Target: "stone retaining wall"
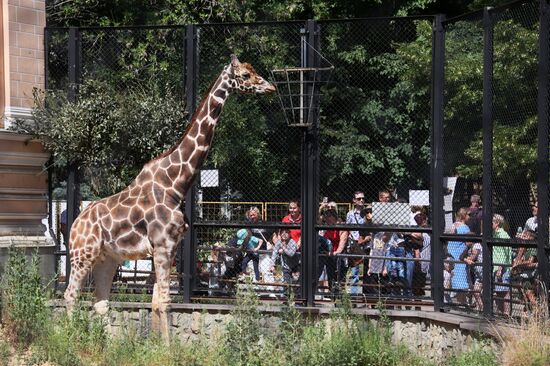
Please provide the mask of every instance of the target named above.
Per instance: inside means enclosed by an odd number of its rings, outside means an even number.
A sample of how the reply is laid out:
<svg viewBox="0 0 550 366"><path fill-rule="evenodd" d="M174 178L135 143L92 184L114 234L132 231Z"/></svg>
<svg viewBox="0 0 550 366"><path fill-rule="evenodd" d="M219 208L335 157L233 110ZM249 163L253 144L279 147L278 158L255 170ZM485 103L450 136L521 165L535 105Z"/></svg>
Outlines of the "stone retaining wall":
<svg viewBox="0 0 550 366"><path fill-rule="evenodd" d="M485 321L457 314L437 313L427 311L389 310L385 314L391 325L393 342L405 345L412 350L440 364L451 354L483 347L495 347L495 328ZM192 340L202 336L210 337L214 334L220 334L226 325L232 318L230 311L233 306L227 305L178 304L173 306L170 317L171 321L171 336L183 341ZM111 303L110 326L111 330L115 335L130 331L134 331L143 336L150 334L150 305L134 303ZM282 308L278 306L261 307L259 308L264 317L262 323L263 328L267 330L277 328L281 321L280 315ZM304 315L316 318L326 323L328 328L332 320L329 318L332 308L298 308ZM363 315L375 322L379 320L380 314L378 310L370 309L352 309L353 313Z"/></svg>

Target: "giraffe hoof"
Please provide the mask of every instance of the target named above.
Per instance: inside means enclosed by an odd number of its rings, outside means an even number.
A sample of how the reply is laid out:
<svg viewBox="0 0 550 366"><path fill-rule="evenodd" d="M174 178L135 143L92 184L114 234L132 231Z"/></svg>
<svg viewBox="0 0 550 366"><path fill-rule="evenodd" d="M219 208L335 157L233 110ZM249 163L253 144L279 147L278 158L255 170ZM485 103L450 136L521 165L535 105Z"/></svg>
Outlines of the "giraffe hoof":
<svg viewBox="0 0 550 366"><path fill-rule="evenodd" d="M98 302L93 305L95 312L99 315L104 315L108 313L109 309L109 304L108 300L103 300Z"/></svg>

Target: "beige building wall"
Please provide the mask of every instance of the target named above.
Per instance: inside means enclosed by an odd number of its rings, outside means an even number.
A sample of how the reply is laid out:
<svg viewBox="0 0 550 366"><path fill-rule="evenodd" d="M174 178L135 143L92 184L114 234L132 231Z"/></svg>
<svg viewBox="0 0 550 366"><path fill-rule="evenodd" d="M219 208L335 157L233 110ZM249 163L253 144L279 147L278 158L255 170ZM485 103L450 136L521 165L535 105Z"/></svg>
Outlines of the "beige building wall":
<svg viewBox="0 0 550 366"><path fill-rule="evenodd" d="M44 167L50 155L39 141L32 140L30 136L19 134L6 130L13 118L30 118L33 104L33 88L44 89L44 48L45 0L0 0L0 71L0 243L0 248L6 243L11 243L22 238L26 241L30 236L44 237L44 226L41 221L47 217L48 174Z"/></svg>
<svg viewBox="0 0 550 366"><path fill-rule="evenodd" d="M2 14L1 35L2 45L1 49L0 66L3 70L0 82L2 103L0 106L3 118L0 122L0 128L6 128L12 118L30 118L33 101L32 96L33 88L44 89L44 38L45 16L45 0L0 0Z"/></svg>

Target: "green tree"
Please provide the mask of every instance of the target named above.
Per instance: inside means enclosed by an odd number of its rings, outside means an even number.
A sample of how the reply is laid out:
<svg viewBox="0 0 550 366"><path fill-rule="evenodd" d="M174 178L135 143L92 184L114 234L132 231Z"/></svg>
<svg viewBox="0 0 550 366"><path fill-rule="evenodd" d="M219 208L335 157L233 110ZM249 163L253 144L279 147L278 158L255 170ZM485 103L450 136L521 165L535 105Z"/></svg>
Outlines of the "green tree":
<svg viewBox="0 0 550 366"><path fill-rule="evenodd" d="M41 139L54 158L54 165L61 170L70 163L77 163L91 184L96 195L102 196L109 195L126 186L135 176L146 162L174 144L182 134L186 124L186 117L183 103L167 88L161 88L153 83L119 93L112 85L90 80L81 86L78 100L70 103L62 93L51 92L41 93L35 90L35 106L33 110L33 122L17 121L14 127L17 131L31 134Z"/></svg>

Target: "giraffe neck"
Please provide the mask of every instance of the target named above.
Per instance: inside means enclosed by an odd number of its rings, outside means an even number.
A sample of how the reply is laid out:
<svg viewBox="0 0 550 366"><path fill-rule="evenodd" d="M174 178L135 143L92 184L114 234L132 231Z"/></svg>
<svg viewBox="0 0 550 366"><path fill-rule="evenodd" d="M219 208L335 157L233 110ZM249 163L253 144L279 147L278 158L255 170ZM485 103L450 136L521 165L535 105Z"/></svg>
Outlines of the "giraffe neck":
<svg viewBox="0 0 550 366"><path fill-rule="evenodd" d="M189 125L181 141L177 144L172 152L162 158L170 160L171 168L175 172L175 167L179 167L179 174L176 175L172 185L180 199L183 199L187 190L192 183L194 175L202 165L207 156L214 134L215 128L225 103L233 88L227 69L224 69L201 101L191 120Z"/></svg>

